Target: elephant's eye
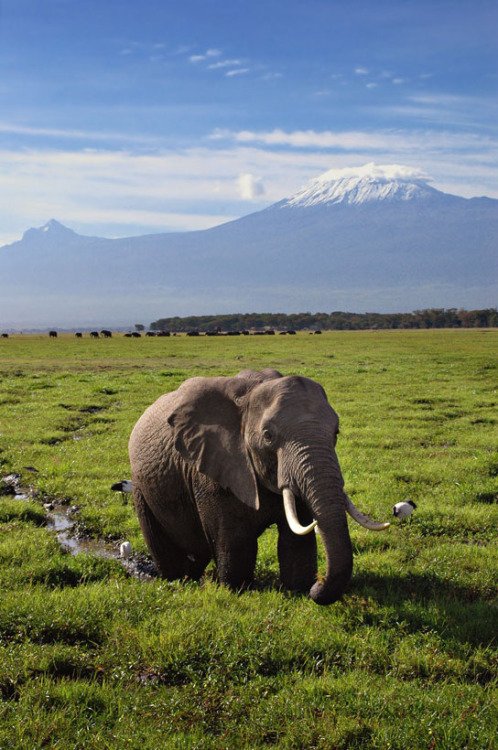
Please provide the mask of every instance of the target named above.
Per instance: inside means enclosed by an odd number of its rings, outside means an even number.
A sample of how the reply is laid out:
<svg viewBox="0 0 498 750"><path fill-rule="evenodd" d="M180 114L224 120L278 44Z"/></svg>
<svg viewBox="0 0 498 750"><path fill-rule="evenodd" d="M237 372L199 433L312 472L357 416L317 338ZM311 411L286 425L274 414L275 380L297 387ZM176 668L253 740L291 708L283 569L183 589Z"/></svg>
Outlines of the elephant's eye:
<svg viewBox="0 0 498 750"><path fill-rule="evenodd" d="M271 444L273 441L273 435L272 433L268 428L264 429L262 435L263 435L263 439L266 444Z"/></svg>

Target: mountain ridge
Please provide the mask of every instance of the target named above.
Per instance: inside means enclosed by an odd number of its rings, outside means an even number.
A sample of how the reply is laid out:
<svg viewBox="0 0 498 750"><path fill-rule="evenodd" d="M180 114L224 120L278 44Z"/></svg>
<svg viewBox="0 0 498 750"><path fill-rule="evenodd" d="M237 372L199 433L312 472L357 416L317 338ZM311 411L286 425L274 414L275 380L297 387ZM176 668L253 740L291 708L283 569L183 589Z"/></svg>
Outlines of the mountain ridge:
<svg viewBox="0 0 498 750"><path fill-rule="evenodd" d="M80 235L53 219L39 229L28 229L20 240L0 248L0 283L5 292L0 302L0 321L27 325L42 320L44 324L85 323L127 325L130 316L149 320L175 315L212 313L214 300L219 312L265 309L271 312L294 312L310 309L400 312L433 307L483 308L496 306L496 251L498 247L498 201L485 197L468 199L444 193L429 185L427 176L400 165L374 166L373 173L356 175L333 170L311 181L292 196L262 210L206 230L154 234L113 239ZM306 204L321 189L321 199Z"/></svg>

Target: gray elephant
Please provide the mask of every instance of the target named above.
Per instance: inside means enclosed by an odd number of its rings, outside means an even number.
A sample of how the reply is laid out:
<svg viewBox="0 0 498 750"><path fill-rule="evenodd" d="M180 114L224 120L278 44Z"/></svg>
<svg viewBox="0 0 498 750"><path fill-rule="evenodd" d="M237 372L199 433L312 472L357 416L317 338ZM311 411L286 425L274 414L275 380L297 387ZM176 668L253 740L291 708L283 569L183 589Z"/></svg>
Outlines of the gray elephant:
<svg viewBox="0 0 498 750"><path fill-rule="evenodd" d="M338 417L327 401L324 388L306 377L284 376L269 368L260 372L244 371L235 377L198 377L187 380L178 389L159 398L140 418L131 433L129 449L135 505L144 537L162 576L168 579L187 578L199 579L210 559L215 559L219 581L239 590L253 581L259 535L273 523L278 526L278 554L281 583L292 591L309 592L314 601L323 605L339 599L352 575L352 549L345 512L367 528L379 530L390 525L375 522L358 511L344 492L341 472L335 450L339 428ZM314 528L317 523L327 555L327 571L323 580L317 581L317 548Z"/></svg>

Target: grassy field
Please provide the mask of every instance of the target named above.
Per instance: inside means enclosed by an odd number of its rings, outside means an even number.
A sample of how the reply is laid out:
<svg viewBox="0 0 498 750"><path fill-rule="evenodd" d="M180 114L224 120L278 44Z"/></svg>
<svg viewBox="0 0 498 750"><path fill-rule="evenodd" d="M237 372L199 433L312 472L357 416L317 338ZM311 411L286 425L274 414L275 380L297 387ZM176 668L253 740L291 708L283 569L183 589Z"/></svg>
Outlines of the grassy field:
<svg viewBox="0 0 498 750"><path fill-rule="evenodd" d="M19 336L0 341L0 476L16 472L39 493L29 501L0 496L0 750L138 748L290 748L438 750L494 748L497 727L494 636L497 623L495 601L498 445L496 423L498 331L347 332L279 337L124 339L100 340ZM270 367L320 380L342 421L338 451L348 491L362 509L383 520L395 502L410 497L419 505L412 519L379 535L351 525L356 564L352 584L341 602L325 607L278 590L275 529L261 537L255 589L239 596L215 585L212 568L200 585L136 580L116 560L65 552L47 525L43 503L53 497L77 506L78 530L116 544L128 538L138 552L146 552L132 506L108 488L114 481L128 477L127 440L132 426L147 405L191 375L233 374L242 369Z"/></svg>

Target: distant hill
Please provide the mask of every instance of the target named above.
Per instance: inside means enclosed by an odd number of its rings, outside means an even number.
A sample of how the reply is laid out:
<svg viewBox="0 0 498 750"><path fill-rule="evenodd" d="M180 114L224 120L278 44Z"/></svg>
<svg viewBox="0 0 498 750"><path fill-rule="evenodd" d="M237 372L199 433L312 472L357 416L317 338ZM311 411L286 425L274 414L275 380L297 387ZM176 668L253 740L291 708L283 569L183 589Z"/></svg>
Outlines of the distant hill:
<svg viewBox="0 0 498 750"><path fill-rule="evenodd" d="M280 332L307 330L355 330L378 329L409 329L498 327L498 310L494 308L480 310L434 309L421 310L409 313L354 313L338 311L330 313L302 313L294 314L272 313L259 313L201 316L195 316L163 318L152 322L150 327L153 331L200 332L234 332L238 331L274 329Z"/></svg>
<svg viewBox="0 0 498 750"><path fill-rule="evenodd" d="M54 220L39 229L29 229L20 241L0 247L0 324L6 327L93 325L120 326L140 320L147 322L166 316L260 310L291 312L314 309L395 312L434 307L488 308L497 304L498 200L483 198L466 199L440 192L410 170L396 165L381 167L370 165L362 169L331 171L315 179L294 195L258 212L208 230L115 239L81 236Z"/></svg>

